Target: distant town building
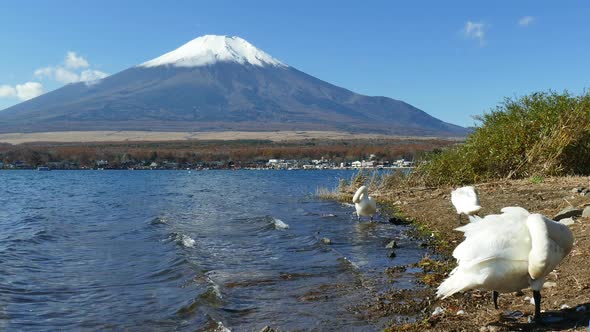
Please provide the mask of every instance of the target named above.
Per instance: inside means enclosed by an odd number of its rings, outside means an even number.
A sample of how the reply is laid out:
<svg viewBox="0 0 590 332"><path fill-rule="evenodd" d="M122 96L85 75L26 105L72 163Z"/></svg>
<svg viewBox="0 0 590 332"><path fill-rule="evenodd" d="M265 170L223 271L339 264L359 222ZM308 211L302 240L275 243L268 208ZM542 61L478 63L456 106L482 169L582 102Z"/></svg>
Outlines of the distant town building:
<svg viewBox="0 0 590 332"><path fill-rule="evenodd" d="M30 167L30 166L23 161L18 160L14 162L14 168L21 169L31 168Z"/></svg>

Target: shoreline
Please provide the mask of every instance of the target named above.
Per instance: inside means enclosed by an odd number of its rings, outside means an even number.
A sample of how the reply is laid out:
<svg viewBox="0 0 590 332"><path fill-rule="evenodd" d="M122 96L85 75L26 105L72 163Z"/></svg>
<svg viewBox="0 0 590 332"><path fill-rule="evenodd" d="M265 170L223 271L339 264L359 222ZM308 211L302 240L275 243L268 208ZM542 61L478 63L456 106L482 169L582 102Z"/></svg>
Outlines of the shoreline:
<svg viewBox="0 0 590 332"><path fill-rule="evenodd" d="M415 323L393 324L385 330L392 331L447 331L466 330L470 331L551 330L587 331L590 318L590 269L587 265L587 258L590 252L590 217L575 218L575 223L570 226L575 238L574 249L547 278L543 292L542 308L545 312L545 317L551 317L552 322L542 327L527 324L527 317L533 313L534 307L528 298L533 296L530 289L523 290L525 295L501 294L499 300L500 310L494 309L488 292L475 290L457 294L445 300L434 300L436 288L456 264L451 255L453 250L463 240L462 233L453 230L457 227L456 214L450 200L451 187L428 188L424 187L411 187L374 195L380 204L396 208L400 213L400 217L413 224L417 232L425 238L433 255L421 266L422 274L418 276L427 288L423 301L415 308L421 310L420 317ZM491 182L475 185L479 192L482 205L481 216L496 213L502 208L508 206L522 206L531 212L543 214L551 218L566 206L582 207L590 205L590 197L573 192L573 188L590 187L590 177L557 177L544 179L539 183L528 179ZM522 316L508 318L501 316L504 310L521 311ZM387 301L396 300L396 290L391 290ZM388 306L394 307L407 301L402 297L397 301ZM436 310L442 312L436 315L431 314Z"/></svg>
<svg viewBox="0 0 590 332"><path fill-rule="evenodd" d="M341 167L329 168L331 167L323 168L313 168L309 169L301 168L246 168L248 167L240 168L211 168L209 167L200 169L198 168L54 168L48 167L50 168L43 171L115 171L206 171L210 170L233 171L303 171L307 172L310 171L358 171L362 172L387 171L400 171L404 170L408 171L413 169L416 167L387 167L369 168L367 167L363 168ZM33 168L0 168L0 171L33 171L38 170L39 167L45 167L45 165Z"/></svg>

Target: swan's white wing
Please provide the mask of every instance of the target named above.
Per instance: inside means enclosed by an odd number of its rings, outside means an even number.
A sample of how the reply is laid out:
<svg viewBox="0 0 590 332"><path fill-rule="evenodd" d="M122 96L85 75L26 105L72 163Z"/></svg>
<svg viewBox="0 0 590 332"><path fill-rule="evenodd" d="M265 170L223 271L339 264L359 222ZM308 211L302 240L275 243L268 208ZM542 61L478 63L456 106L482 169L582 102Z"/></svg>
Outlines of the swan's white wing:
<svg viewBox="0 0 590 332"><path fill-rule="evenodd" d="M504 213L499 215L489 215L483 218L478 222L468 224L456 229L465 233L465 240L454 249L453 255L457 260L459 264L468 267L476 265L487 261L499 259L517 261L527 261L531 246L530 238L525 219L518 214Z"/></svg>
<svg viewBox="0 0 590 332"><path fill-rule="evenodd" d="M477 222L482 220L483 218L476 215L468 215L470 223L472 223Z"/></svg>
<svg viewBox="0 0 590 332"><path fill-rule="evenodd" d="M368 201L371 208L375 213L376 211L377 205L375 199L371 198L373 197L368 196Z"/></svg>
<svg viewBox="0 0 590 332"><path fill-rule="evenodd" d="M497 259L479 263L479 264L466 268L462 266L458 266L442 284L438 288L437 293L437 297L445 298L455 293L471 289L480 288L505 292L517 291L528 286L527 261L513 261Z"/></svg>
<svg viewBox="0 0 590 332"><path fill-rule="evenodd" d="M506 207L502 209L501 208L502 214L494 214L488 215L483 218L476 216L470 216L470 220L472 223L475 221L479 222L484 221L490 224L482 225L474 225L468 224L461 227L454 229L460 231L466 233L465 236L468 237L468 233L473 232L488 232L492 231L498 227L493 223L502 222L505 220L519 220L524 223L529 214L529 212L523 208L519 207Z"/></svg>
<svg viewBox="0 0 590 332"><path fill-rule="evenodd" d="M511 215L515 217L524 219L526 218L531 214L527 210L521 207L515 206L513 207L505 207L501 209L502 214Z"/></svg>
<svg viewBox="0 0 590 332"><path fill-rule="evenodd" d="M474 288L492 289L506 292L522 289L528 285L528 256L531 246L529 233L526 224L526 219L521 218L518 213L507 212L499 215L489 215L483 218L478 222L469 224L457 229L465 233L465 240L454 250L453 255L458 260L458 266L451 274L439 287L437 293L438 297L447 297L456 292Z"/></svg>
<svg viewBox="0 0 590 332"><path fill-rule="evenodd" d="M362 197L362 198L359 203L355 203L355 206L357 210L357 214L361 216L373 216L376 212L376 201L369 196L366 195Z"/></svg>
<svg viewBox="0 0 590 332"><path fill-rule="evenodd" d="M499 216L493 214L494 218L483 218L480 222L468 224L471 227L465 231L465 240L454 249L453 255L457 260L459 264L468 267L487 261L497 259L503 259L517 261L527 261L531 245L530 239L526 225L523 221L499 218L495 218Z"/></svg>

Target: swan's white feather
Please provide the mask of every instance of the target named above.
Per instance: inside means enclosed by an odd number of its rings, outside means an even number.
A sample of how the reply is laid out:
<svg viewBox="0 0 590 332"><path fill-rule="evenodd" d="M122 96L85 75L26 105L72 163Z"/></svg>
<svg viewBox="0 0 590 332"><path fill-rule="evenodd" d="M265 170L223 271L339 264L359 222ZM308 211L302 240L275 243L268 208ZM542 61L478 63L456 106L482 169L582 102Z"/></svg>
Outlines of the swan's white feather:
<svg viewBox="0 0 590 332"><path fill-rule="evenodd" d="M457 259L458 265L438 288L437 296L445 298L457 292L475 288L508 292L517 291L530 286L539 291L544 282L545 276L552 271L571 250L573 243L573 236L568 228L547 218L537 214L530 214L525 209L518 207L509 207L502 209L502 214L486 216L477 222L468 224L456 229L464 233L466 239L453 251L453 256Z"/></svg>

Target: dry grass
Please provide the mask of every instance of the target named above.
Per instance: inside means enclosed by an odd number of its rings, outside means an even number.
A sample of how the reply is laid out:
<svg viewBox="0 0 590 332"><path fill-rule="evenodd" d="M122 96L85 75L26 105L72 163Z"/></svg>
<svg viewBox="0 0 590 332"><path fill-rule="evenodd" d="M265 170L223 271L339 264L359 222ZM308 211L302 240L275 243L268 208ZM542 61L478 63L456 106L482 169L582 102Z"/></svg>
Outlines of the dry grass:
<svg viewBox="0 0 590 332"><path fill-rule="evenodd" d="M253 132L237 131L209 132L162 132L140 131L66 131L62 132L24 133L6 133L0 134L0 142L15 144L38 142L112 142L133 141L137 142L144 141L171 141L194 140L255 140L286 141L312 139L328 140L353 139L394 139L427 140L438 139L435 137L423 137L393 136L369 134L356 134L344 132L326 131L285 131Z"/></svg>
<svg viewBox="0 0 590 332"><path fill-rule="evenodd" d="M518 179L536 176L590 175L590 93L574 96L566 92L561 94L550 92L548 93L536 93L516 99L507 99L491 112L478 118L481 123L462 145L453 147L440 153L432 153L417 169L415 175L416 179L427 185L455 185L502 179Z"/></svg>

